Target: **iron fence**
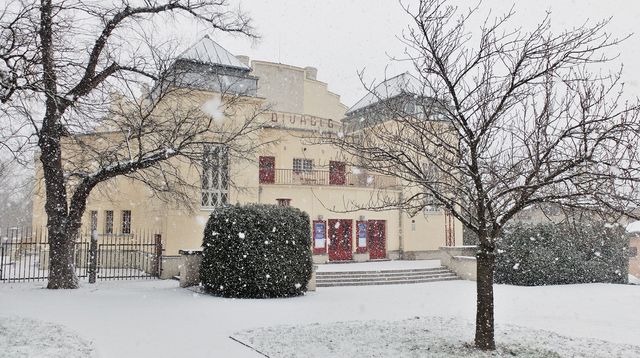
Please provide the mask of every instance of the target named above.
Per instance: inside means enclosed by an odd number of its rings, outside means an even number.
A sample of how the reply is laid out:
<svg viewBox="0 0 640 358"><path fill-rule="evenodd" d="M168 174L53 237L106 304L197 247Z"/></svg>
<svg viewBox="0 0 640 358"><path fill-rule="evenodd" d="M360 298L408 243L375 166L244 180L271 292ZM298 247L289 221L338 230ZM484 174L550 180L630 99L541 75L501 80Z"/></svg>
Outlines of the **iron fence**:
<svg viewBox="0 0 640 358"><path fill-rule="evenodd" d="M117 280L154 278L159 277L161 270L162 242L160 233L152 231L143 230L126 234L94 234L92 239L92 235L87 232L79 233L75 239L73 256L76 275L81 279ZM0 283L34 281L42 281L49 278L49 260L50 250L46 228L33 229L29 228L11 228L0 234Z"/></svg>

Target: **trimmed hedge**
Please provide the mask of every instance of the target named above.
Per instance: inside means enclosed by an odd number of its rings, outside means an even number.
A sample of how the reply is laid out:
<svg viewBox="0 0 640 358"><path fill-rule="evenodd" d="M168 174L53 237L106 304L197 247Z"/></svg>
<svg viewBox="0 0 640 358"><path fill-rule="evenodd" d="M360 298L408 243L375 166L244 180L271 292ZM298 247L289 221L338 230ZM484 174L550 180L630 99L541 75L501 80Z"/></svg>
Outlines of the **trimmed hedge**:
<svg viewBox="0 0 640 358"><path fill-rule="evenodd" d="M254 298L287 297L305 294L312 271L311 240L309 218L306 213L291 207L252 204L245 206L229 206L218 209L212 213L205 228L203 244L203 259L200 272L201 282L206 291L223 297Z"/></svg>
<svg viewBox="0 0 640 358"><path fill-rule="evenodd" d="M515 224L507 227L497 244L497 255L494 282L507 284L528 286L601 282L610 283L628 283L628 247L629 241L622 226L611 227L602 223L573 223L551 224Z"/></svg>

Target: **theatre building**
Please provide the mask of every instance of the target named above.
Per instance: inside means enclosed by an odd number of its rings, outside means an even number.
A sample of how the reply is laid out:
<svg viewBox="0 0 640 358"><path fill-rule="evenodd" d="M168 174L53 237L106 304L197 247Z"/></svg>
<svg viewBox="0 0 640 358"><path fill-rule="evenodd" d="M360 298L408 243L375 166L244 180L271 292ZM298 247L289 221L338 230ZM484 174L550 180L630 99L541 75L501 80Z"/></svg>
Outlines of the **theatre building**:
<svg viewBox="0 0 640 358"><path fill-rule="evenodd" d="M144 185L126 178L118 178L109 183L109 190L94 190L88 202L84 223L85 229L96 228L100 235L115 233L126 236L139 229L152 229L161 231L165 258L170 261L182 249L201 247L203 229L211 212L221 205L252 203L274 204L297 207L309 214L312 231L314 261L318 263L349 260L358 261L407 258L429 258L440 246L462 244L462 226L439 208L430 208L412 216L400 210L375 211L362 209L381 195L396 197L403 194L403 185L393 177L377 175L347 165L340 151L331 145L317 143L313 139L319 133L341 134L343 120L350 109L340 101L340 96L330 91L327 84L317 79L317 69L310 67L304 68L234 56L206 36L182 54L177 61L193 70L196 77L212 73L230 78L242 88L242 95L253 97L255 101L269 105L269 110L261 114L263 121L258 136L260 142L270 144L261 146L249 157L243 159L229 158L226 149L213 146L204 152L203 167L196 171L185 168L184 176L199 175L200 189L193 196L192 210L164 203L151 195ZM44 194L41 188L34 199L34 226L45 225ZM203 104L217 92L214 84L197 88Z"/></svg>

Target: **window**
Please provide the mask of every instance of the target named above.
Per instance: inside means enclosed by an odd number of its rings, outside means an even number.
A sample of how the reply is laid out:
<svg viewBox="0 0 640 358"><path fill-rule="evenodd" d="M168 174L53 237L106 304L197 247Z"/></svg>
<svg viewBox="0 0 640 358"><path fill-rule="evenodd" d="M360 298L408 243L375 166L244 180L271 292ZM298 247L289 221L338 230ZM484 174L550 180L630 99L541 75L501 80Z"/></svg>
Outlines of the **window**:
<svg viewBox="0 0 640 358"><path fill-rule="evenodd" d="M91 211L90 212L90 229L92 232L97 229L98 212L93 210Z"/></svg>
<svg viewBox="0 0 640 358"><path fill-rule="evenodd" d="M330 161L329 166L329 185L346 185L346 168L344 162L334 161Z"/></svg>
<svg viewBox="0 0 640 358"><path fill-rule="evenodd" d="M207 144L204 149L203 158L201 201L201 207L214 208L228 203L228 148L224 146L211 144Z"/></svg>
<svg viewBox="0 0 640 358"><path fill-rule="evenodd" d="M122 213L122 229L121 233L124 234L131 234L131 223L132 215L130 210L123 210Z"/></svg>
<svg viewBox="0 0 640 358"><path fill-rule="evenodd" d="M259 182L262 184L271 184L275 183L275 157L271 156L259 156Z"/></svg>
<svg viewBox="0 0 640 358"><path fill-rule="evenodd" d="M629 257L633 258L638 256L638 247L630 246L629 249Z"/></svg>
<svg viewBox="0 0 640 358"><path fill-rule="evenodd" d="M114 219L112 210L108 210L106 211L105 212L105 222L104 233L107 234L113 234L113 229L114 223L113 219Z"/></svg>
<svg viewBox="0 0 640 358"><path fill-rule="evenodd" d="M439 214L441 211L441 206L440 202L436 199L434 195L430 193L425 193L424 195L425 205L423 208L423 213L426 214Z"/></svg>
<svg viewBox="0 0 640 358"><path fill-rule="evenodd" d="M291 199L287 198L277 198L276 201L277 201L277 205L280 206L286 207L290 206Z"/></svg>
<svg viewBox="0 0 640 358"><path fill-rule="evenodd" d="M298 173L303 172L308 172L313 170L313 161L312 159L308 159L294 158L293 161L293 168L294 172Z"/></svg>

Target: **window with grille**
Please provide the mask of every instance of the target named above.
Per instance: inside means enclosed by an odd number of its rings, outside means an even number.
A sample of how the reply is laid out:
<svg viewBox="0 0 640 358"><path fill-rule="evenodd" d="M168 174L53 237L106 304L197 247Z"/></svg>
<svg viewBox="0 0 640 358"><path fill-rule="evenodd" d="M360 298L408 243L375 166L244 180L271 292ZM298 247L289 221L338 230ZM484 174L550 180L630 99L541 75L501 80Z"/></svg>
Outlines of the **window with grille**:
<svg viewBox="0 0 640 358"><path fill-rule="evenodd" d="M220 145L209 144L204 147L203 159L201 195L201 206L205 208L214 208L228 203L228 147Z"/></svg>
<svg viewBox="0 0 640 358"><path fill-rule="evenodd" d="M122 234L130 234L131 232L131 221L132 217L131 212L130 210L123 210L122 213Z"/></svg>
<svg viewBox="0 0 640 358"><path fill-rule="evenodd" d="M92 231L97 230L97 226L98 212L96 211L90 211L90 230Z"/></svg>
<svg viewBox="0 0 640 358"><path fill-rule="evenodd" d="M280 206L286 207L290 206L291 200L290 198L277 198L276 201L277 201L277 205Z"/></svg>
<svg viewBox="0 0 640 358"><path fill-rule="evenodd" d="M113 214L114 214L112 210L109 210L105 211L105 222L104 233L107 234L113 234L114 218Z"/></svg>
<svg viewBox="0 0 640 358"><path fill-rule="evenodd" d="M293 161L293 168L294 172L298 173L303 172L309 172L313 170L313 161L312 159L308 159L294 158Z"/></svg>

